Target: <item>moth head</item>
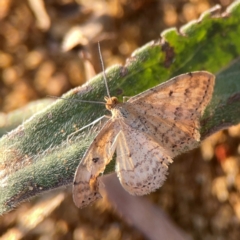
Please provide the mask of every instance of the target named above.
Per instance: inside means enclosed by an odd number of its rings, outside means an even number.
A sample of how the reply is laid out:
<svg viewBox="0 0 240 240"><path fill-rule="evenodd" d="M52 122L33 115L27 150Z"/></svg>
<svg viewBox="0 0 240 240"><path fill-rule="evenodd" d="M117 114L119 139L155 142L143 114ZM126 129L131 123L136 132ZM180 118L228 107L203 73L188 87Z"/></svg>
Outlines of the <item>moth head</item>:
<svg viewBox="0 0 240 240"><path fill-rule="evenodd" d="M108 110L109 110L113 109L116 105L117 103L118 105L118 99L115 97L108 97L104 96L106 97L104 98L106 102L106 105L105 105Z"/></svg>

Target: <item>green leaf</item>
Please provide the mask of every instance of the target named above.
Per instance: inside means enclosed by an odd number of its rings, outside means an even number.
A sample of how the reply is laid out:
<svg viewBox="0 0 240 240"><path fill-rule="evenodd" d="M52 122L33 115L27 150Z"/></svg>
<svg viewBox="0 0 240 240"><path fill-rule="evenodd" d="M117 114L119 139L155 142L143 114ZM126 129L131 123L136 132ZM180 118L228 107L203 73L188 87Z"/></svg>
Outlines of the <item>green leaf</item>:
<svg viewBox="0 0 240 240"><path fill-rule="evenodd" d="M223 127L234 125L240 122L240 81L239 64L240 44L239 40L240 30L240 2L236 1L221 17L218 13L219 7L214 8L203 14L199 21L192 22L181 28L179 33L173 28L163 32L159 41L152 41L134 52L126 62L125 66L114 66L106 71L111 94L121 100L123 96L132 96L182 73L198 70L206 70L217 74L217 79L213 99L201 120L201 133L202 139ZM88 127L74 135L67 141L70 134L105 114L109 114L103 105L97 104L81 103L59 99L47 108L36 114L17 128L0 139L0 214L8 211L24 200L48 190L72 183L75 170L85 151L101 127L100 123ZM102 75L98 75L83 86L72 90L65 94L63 98L103 101L106 91ZM113 164L108 167L107 173L113 170Z"/></svg>
<svg viewBox="0 0 240 240"><path fill-rule="evenodd" d="M11 130L22 124L22 122L30 117L34 114L45 108L52 103L53 103L53 99L41 99L43 100L38 100L34 101L19 109L13 111L7 114L3 113L0 113L0 136L1 136L7 133Z"/></svg>

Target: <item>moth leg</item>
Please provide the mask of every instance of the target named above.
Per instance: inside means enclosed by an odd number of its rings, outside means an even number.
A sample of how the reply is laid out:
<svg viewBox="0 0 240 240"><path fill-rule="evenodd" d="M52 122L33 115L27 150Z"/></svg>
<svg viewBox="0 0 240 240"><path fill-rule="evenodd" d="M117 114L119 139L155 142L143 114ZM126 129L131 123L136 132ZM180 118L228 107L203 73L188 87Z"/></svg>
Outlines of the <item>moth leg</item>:
<svg viewBox="0 0 240 240"><path fill-rule="evenodd" d="M116 149L118 143L119 137L119 135L120 137L123 133L121 129L116 136L111 146L110 151L111 157L113 155Z"/></svg>
<svg viewBox="0 0 240 240"><path fill-rule="evenodd" d="M133 98L130 96L123 96L123 103L127 102L130 98Z"/></svg>
<svg viewBox="0 0 240 240"><path fill-rule="evenodd" d="M110 116L104 115L99 118L95 120L89 124L72 133L67 137L67 142L68 144L71 139L70 138L81 131L90 126L95 124L100 121L104 118L108 118L108 119L112 117Z"/></svg>

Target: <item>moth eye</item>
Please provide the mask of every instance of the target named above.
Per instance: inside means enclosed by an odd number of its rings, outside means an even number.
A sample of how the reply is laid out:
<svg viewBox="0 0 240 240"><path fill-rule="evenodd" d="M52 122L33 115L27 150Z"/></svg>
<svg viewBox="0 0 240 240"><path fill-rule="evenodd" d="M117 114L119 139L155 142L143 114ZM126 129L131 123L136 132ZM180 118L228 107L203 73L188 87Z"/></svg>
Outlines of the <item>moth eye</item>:
<svg viewBox="0 0 240 240"><path fill-rule="evenodd" d="M100 158L94 158L91 160L95 163L97 163L99 159Z"/></svg>

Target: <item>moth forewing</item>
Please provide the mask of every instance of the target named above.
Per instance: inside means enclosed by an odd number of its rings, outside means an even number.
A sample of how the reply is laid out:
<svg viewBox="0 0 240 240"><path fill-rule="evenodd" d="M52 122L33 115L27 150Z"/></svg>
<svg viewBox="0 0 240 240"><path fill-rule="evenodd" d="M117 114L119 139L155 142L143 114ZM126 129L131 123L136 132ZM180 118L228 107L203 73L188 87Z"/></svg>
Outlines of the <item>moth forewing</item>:
<svg viewBox="0 0 240 240"><path fill-rule="evenodd" d="M206 86L210 88L207 90L211 93L213 92L214 85L215 81L215 77L212 73L205 71L198 71L194 72L191 72L179 75L167 81L147 90L132 97L127 101L131 103L144 99L146 101L148 101L148 97L153 95L157 94L161 100L165 101L169 101L169 97L174 97L173 92L171 92L175 90L175 93L179 92L180 94L185 92L191 86L192 86L190 90L199 90L200 87L201 89L201 85L208 85ZM211 94L208 94L207 94L209 98L205 98L208 102L210 97L211 99ZM204 81L209 81L209 85L207 82ZM186 96L190 96L187 93ZM182 98L181 94L179 97ZM205 87L204 90L206 90ZM203 81L205 82L200 82Z"/></svg>
<svg viewBox="0 0 240 240"><path fill-rule="evenodd" d="M160 144L168 151L170 156L173 157L182 152L193 149L199 145L200 137L199 129L200 125L199 121L202 114L211 99L214 87L215 80L215 76L208 72L202 71L190 73L180 75L166 82L133 97L127 102L134 106L140 117L142 122L147 121L148 129L148 134L154 136L158 142Z"/></svg>
<svg viewBox="0 0 240 240"><path fill-rule="evenodd" d="M106 122L106 123L93 141L80 162L75 173L73 188L73 197L75 204L79 207L83 207L89 204L95 200L101 197L98 191L98 184L97 179L98 175L104 171L105 167L109 162L112 158L115 149L112 149L112 144L116 135L114 128L114 121L111 119Z"/></svg>

